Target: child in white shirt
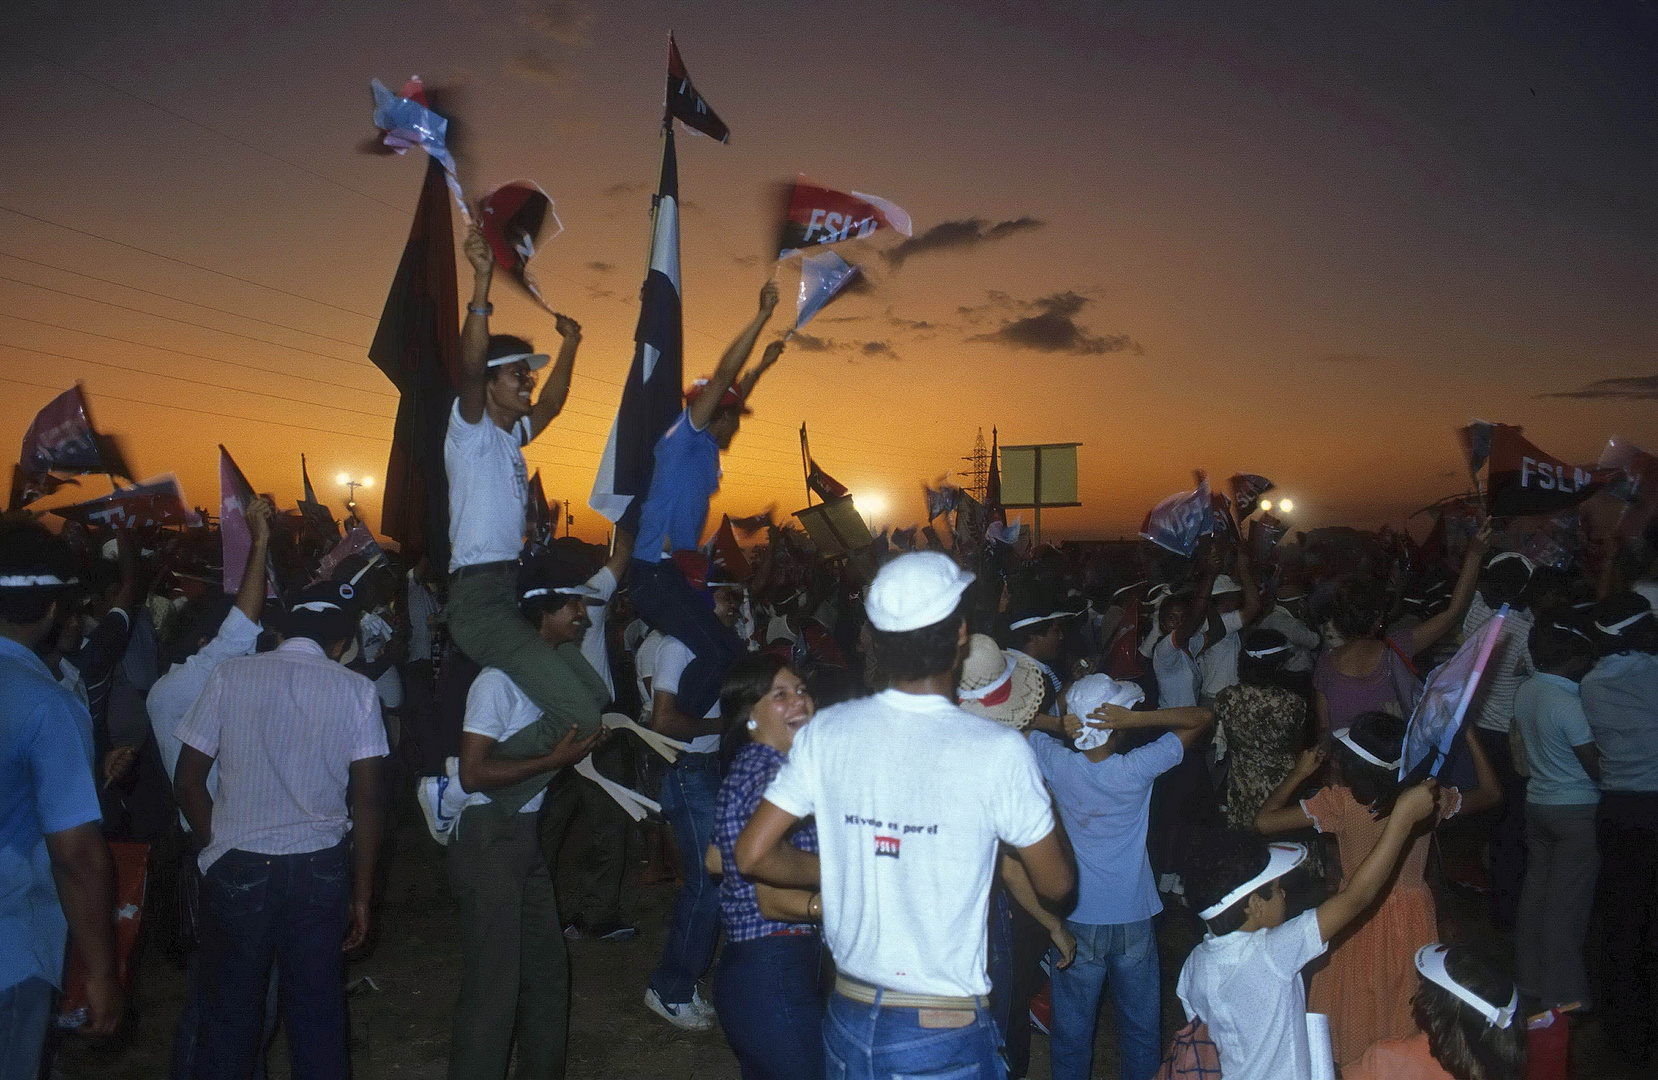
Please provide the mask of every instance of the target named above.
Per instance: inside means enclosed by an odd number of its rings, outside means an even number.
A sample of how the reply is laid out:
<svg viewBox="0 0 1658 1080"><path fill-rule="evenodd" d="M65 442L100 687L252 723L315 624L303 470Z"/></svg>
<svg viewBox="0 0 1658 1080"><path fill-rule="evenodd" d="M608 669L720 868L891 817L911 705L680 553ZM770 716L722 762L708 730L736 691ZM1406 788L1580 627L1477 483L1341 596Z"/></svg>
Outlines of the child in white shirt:
<svg viewBox="0 0 1658 1080"><path fill-rule="evenodd" d="M1188 1018L1203 1020L1218 1051L1225 1080L1310 1080L1305 991L1299 971L1323 952L1327 943L1372 903L1394 871L1415 826L1434 814L1437 786L1431 781L1402 792L1381 838L1342 891L1319 906L1286 921L1285 894L1281 879L1305 859L1305 847L1234 835L1226 836L1217 850L1193 861L1188 889L1209 931L1184 964L1176 989Z"/></svg>

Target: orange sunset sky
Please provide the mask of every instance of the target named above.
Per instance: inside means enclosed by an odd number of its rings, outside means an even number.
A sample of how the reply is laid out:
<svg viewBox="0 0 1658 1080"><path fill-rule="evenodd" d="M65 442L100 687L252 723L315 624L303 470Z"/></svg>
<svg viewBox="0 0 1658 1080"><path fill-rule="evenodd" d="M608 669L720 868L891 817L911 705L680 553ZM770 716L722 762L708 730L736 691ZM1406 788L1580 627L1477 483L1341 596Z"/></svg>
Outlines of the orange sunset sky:
<svg viewBox="0 0 1658 1080"><path fill-rule="evenodd" d="M680 134L686 376L709 371L769 273L770 186L802 172L830 186L879 193L911 212L918 241L893 258L894 234L842 246L875 285L826 309L763 384L726 464L718 513L804 506L796 430L807 422L819 464L863 497L884 500L876 528L921 518L921 482L961 468L979 428L1008 442L1079 441L1083 507L1044 514L1050 537L1130 534L1152 503L1190 483L1191 471L1264 473L1295 499L1297 525L1380 525L1467 485L1453 429L1474 417L1516 423L1552 454L1589 462L1614 433L1658 450L1658 23L1649 4L1605 4L1593 14L1508 4L758 3L600 3L577 0L113 4L18 1L0 14L0 433L14 447L37 408L77 379L87 387L101 428L124 436L140 478L175 470L195 505L216 504L216 443L226 443L254 484L292 505L304 451L320 494L342 504L337 472L383 479L396 397L364 354L408 229L425 161L369 155L371 76L398 88L410 73L460 91L462 178L474 198L505 179L534 178L553 196L566 229L532 264L550 301L585 327L570 406L528 453L554 499L575 499L575 532L602 539L606 524L584 505L630 358L656 176L667 32L675 29L693 80L734 132L730 146ZM550 319L500 278L494 327L557 344ZM794 276L786 270L776 331L791 323ZM378 521L378 485L362 499L369 523Z"/></svg>

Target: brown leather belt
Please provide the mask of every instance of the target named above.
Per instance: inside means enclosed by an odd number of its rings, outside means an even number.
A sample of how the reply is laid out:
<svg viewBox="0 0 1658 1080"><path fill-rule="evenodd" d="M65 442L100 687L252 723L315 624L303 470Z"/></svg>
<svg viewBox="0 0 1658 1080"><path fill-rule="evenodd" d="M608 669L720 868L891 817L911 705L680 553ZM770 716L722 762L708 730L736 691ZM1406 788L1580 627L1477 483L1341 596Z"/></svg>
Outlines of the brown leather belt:
<svg viewBox="0 0 1658 1080"><path fill-rule="evenodd" d="M837 973L834 991L852 1000L867 1004L878 1004L883 1007L968 1011L989 1007L990 1001L988 996L957 997L899 992L885 989L844 974Z"/></svg>

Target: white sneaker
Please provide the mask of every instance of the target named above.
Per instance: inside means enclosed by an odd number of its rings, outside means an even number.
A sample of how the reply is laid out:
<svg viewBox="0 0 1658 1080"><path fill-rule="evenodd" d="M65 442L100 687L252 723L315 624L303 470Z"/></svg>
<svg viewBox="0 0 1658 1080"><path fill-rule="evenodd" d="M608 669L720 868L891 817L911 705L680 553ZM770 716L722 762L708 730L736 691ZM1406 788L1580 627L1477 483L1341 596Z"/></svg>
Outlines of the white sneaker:
<svg viewBox="0 0 1658 1080"><path fill-rule="evenodd" d="M702 1016L711 1023L715 1021L717 1014L712 1004L701 996L699 988L694 988L690 1006L694 1012Z"/></svg>
<svg viewBox="0 0 1658 1080"><path fill-rule="evenodd" d="M694 991L692 1002L676 1004L664 1003L655 988L647 988L644 998L644 1003L650 1010L680 1029L691 1031L707 1031L713 1026L711 1017L698 1009L697 1005L700 999ZM706 1002L702 1002L703 1007L706 1008Z"/></svg>

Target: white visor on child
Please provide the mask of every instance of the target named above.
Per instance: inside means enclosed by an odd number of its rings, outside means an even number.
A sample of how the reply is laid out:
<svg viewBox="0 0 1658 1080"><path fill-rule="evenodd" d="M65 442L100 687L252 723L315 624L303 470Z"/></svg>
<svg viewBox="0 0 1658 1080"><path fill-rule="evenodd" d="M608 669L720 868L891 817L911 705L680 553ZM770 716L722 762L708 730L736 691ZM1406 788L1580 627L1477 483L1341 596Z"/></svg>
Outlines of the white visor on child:
<svg viewBox="0 0 1658 1080"><path fill-rule="evenodd" d="M1415 955L1415 965L1421 976L1446 990L1470 1006L1492 1026L1506 1029L1512 1022L1518 1006L1518 992L1517 987L1507 1005L1498 1008L1455 980L1446 967L1446 956L1450 947L1440 943L1433 943L1420 948Z"/></svg>
<svg viewBox="0 0 1658 1080"><path fill-rule="evenodd" d="M1267 866L1257 875L1225 895L1215 904L1199 912L1199 917L1205 921L1215 918L1256 890L1287 874L1304 862L1308 854L1306 846L1300 843L1276 842L1269 845L1269 860Z"/></svg>
<svg viewBox="0 0 1658 1080"><path fill-rule="evenodd" d="M1403 759L1389 762L1383 760L1366 750L1351 737L1350 728L1344 728L1332 732L1333 737L1366 762L1384 769L1398 769Z"/></svg>
<svg viewBox="0 0 1658 1080"><path fill-rule="evenodd" d="M536 371L547 365L551 359L550 354L542 353L514 353L494 358L487 361L487 367L491 368L508 365L520 361L524 361L531 371Z"/></svg>

